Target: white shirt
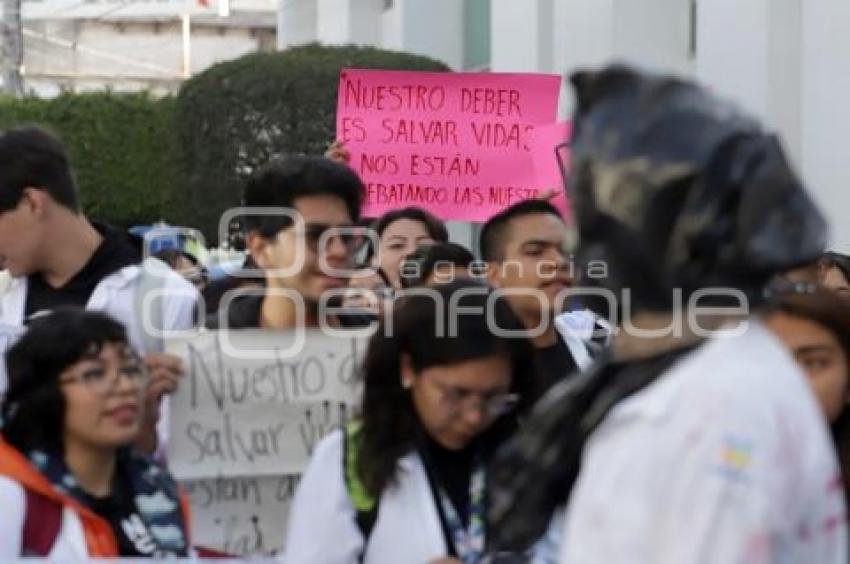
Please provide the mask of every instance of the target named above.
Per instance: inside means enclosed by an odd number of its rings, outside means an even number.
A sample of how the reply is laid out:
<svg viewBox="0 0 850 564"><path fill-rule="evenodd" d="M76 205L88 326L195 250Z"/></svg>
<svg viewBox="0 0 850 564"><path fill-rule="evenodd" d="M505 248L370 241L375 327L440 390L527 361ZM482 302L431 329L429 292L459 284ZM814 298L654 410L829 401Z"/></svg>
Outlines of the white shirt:
<svg viewBox="0 0 850 564"><path fill-rule="evenodd" d="M826 423L809 387L792 357L760 322L750 320L749 330L740 337L713 339L677 363L655 383L617 405L590 438L583 453L581 471L570 498L561 555L562 564L840 564L847 561L846 509L836 460Z"/></svg>
<svg viewBox="0 0 850 564"><path fill-rule="evenodd" d="M130 343L139 354L158 351L151 350L151 344L156 338L145 337L143 325L173 332L191 330L194 326L195 309L199 299L198 291L187 281L159 261L150 261L144 264L148 271L143 276L141 267L137 265L127 266L102 279L95 288L85 308L104 312L125 326ZM8 386L4 355L16 338L10 333L9 328L23 327L28 284L26 276L12 279L8 288L0 297L0 400L5 393ZM159 444L158 453L163 453L167 442L169 422L168 398L161 403L160 418L157 428ZM152 294L147 302L136 293L144 282L146 287L141 290ZM145 312L146 319L140 319L141 310Z"/></svg>
<svg viewBox="0 0 850 564"><path fill-rule="evenodd" d="M555 327L571 354L578 370L583 371L592 366L593 360L588 344L592 342L595 331L610 331L605 322L588 310L577 310L559 314L554 321Z"/></svg>
<svg viewBox="0 0 850 564"><path fill-rule="evenodd" d="M357 564L365 542L356 522L356 515L346 487L342 464L343 450L343 432L335 431L319 443L301 480L291 510L287 536L282 559L285 564ZM412 453L399 460L396 481L381 496L377 519L371 532L363 564L382 564L427 563L447 555L447 549L437 510L424 467L418 454Z"/></svg>

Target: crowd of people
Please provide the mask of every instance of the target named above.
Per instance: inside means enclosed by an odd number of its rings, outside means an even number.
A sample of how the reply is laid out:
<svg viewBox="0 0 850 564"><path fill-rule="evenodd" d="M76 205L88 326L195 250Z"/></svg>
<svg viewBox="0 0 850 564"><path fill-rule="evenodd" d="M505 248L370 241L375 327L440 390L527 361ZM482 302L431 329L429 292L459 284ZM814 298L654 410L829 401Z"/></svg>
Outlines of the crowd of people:
<svg viewBox="0 0 850 564"><path fill-rule="evenodd" d="M532 562L538 564L845 563L850 555L845 495L850 484L850 256L826 251L827 225L788 163L776 138L740 111L692 83L617 66L573 76L576 102L567 184L571 213L567 218L545 197L510 205L483 223L475 250L450 241L445 223L419 206L395 209L377 218L361 218L365 188L338 142L322 156L288 156L258 169L244 184L243 206L256 212L241 218L245 260L227 279L210 280L199 257L181 248L150 253L144 241L87 217L80 208L71 164L59 139L35 126L0 133L0 261L9 278L0 296L0 320L6 332L5 374L0 382L0 560L32 555L72 561L92 557L194 557L188 501L168 471L169 397L179 386L186 367L163 349L165 336L178 331L326 327L374 330L358 373L362 389L357 418L320 441L299 483L279 559L294 564Z"/></svg>

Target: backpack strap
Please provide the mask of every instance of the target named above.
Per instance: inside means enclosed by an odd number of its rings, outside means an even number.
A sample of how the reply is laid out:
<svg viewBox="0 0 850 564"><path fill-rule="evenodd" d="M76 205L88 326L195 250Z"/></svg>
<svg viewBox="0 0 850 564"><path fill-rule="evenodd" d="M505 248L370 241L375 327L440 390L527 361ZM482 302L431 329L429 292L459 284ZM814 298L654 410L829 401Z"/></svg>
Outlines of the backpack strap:
<svg viewBox="0 0 850 564"><path fill-rule="evenodd" d="M343 469L346 487L350 499L356 513L355 517L357 525L364 538L364 550L360 557L361 562L365 554L365 548L368 544L370 535L377 521L379 505L379 499L372 496L360 479L358 471L359 438L361 427L360 422L351 422L344 428L343 451Z"/></svg>
<svg viewBox="0 0 850 564"><path fill-rule="evenodd" d="M62 522L63 510L62 505L46 497L27 488L23 488L26 496L25 503L25 514L22 538L22 556L48 557L60 532Z"/></svg>

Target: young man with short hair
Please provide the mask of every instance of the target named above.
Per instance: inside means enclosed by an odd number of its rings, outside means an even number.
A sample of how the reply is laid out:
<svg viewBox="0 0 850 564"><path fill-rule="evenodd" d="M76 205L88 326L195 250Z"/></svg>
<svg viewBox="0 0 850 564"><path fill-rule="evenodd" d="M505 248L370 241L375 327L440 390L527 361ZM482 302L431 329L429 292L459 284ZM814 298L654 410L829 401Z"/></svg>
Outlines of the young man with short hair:
<svg viewBox="0 0 850 564"><path fill-rule="evenodd" d="M579 369L585 368L592 362L587 336L597 328L594 316L585 312L566 312L568 289L574 284L574 275L568 252L569 231L557 209L545 200L533 199L517 203L489 219L483 227L480 238L481 258L488 263L488 279L492 285L506 291L509 302L519 317L530 331L541 328L540 334L531 337L537 352L538 370L541 380L538 392L540 396L552 385Z"/></svg>
<svg viewBox="0 0 850 564"><path fill-rule="evenodd" d="M147 412L151 415L139 443L151 452L157 443L154 429L162 396L175 391L182 369L178 359L161 353L161 340L143 327L143 317L160 322L155 330L180 330L193 328L197 294L189 283L164 267L154 274L140 267L142 256L126 234L90 220L80 210L73 173L64 146L57 138L37 127L24 127L0 133L0 260L12 277L8 289L0 298L0 322L8 326L22 326L32 317L45 314L60 306L76 306L103 311L125 325L134 348L144 356L152 377L148 392ZM148 302L150 309L145 316L141 310L146 300L138 294L146 288L161 290L162 296ZM3 372L0 393L7 386ZM150 282L152 276L158 276L155 283Z"/></svg>
<svg viewBox="0 0 850 564"><path fill-rule="evenodd" d="M243 201L246 207L268 208L269 212L245 216L247 236L246 243L252 259L265 275L264 290L229 300L225 298L217 320L210 320L214 325L235 328L258 327L272 329L284 329L319 325L320 305L324 292L345 289L353 263L353 256L359 242L353 231L359 216L364 190L362 182L350 168L322 157L295 156L267 165L252 176L246 186Z"/></svg>

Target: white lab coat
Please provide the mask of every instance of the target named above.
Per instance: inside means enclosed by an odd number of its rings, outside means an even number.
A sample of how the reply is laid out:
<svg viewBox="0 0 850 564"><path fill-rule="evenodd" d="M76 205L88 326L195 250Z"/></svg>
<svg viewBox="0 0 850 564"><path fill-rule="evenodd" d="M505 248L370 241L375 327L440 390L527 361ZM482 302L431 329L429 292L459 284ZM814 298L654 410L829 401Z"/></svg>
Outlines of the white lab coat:
<svg viewBox="0 0 850 564"><path fill-rule="evenodd" d="M825 420L802 373L788 352L760 322L751 321L748 331L740 337L713 339L678 362L656 382L617 405L590 438L583 453L581 471L570 498L561 555L562 564L840 564L847 561L846 512L836 459Z"/></svg>
<svg viewBox="0 0 850 564"><path fill-rule="evenodd" d="M138 304L135 293L142 271L139 265L131 265L117 271L101 280L95 288L86 306L90 310L102 311L124 324L127 330L129 339L134 348L141 353L151 352L142 335L141 320L138 319ZM171 270L164 267L155 272L163 281L155 288L163 293L163 298L154 300L149 304L160 304L162 309L161 316L162 327L170 331L188 330L194 326L195 309L198 299L198 292L190 283ZM28 284L26 276L12 279L7 289L0 297L0 323L11 326L23 327ZM0 384L0 393L6 389L5 378Z"/></svg>
<svg viewBox="0 0 850 564"><path fill-rule="evenodd" d="M347 491L343 471L343 431L335 431L319 443L302 478L293 503L282 562L289 564L356 564L364 546L364 539L355 521L356 515ZM398 461L397 481L382 494L377 520L372 530L364 560L364 564L394 564L411 563L424 564L447 555L447 548L435 503L423 464L418 454L412 453Z"/></svg>
<svg viewBox="0 0 850 564"><path fill-rule="evenodd" d="M137 265L127 266L104 278L95 288L87 304L86 309L105 312L125 326L130 343L139 354L156 351L151 350L151 339L143 337L142 322L138 317L138 308L159 304L161 308L157 315L151 314L148 323L168 331L182 331L194 328L195 307L198 301L198 293L194 286L164 265L153 267L152 272L162 280L151 290L162 293L162 299L152 299L147 305L137 300L136 291L142 278L142 268ZM23 326L28 283L26 276L12 279L7 289L0 297L0 355L4 355L15 339L6 329ZM166 445L168 433L168 404L165 400L162 405L158 427L160 450ZM5 393L8 384L4 358L0 358L0 399Z"/></svg>

